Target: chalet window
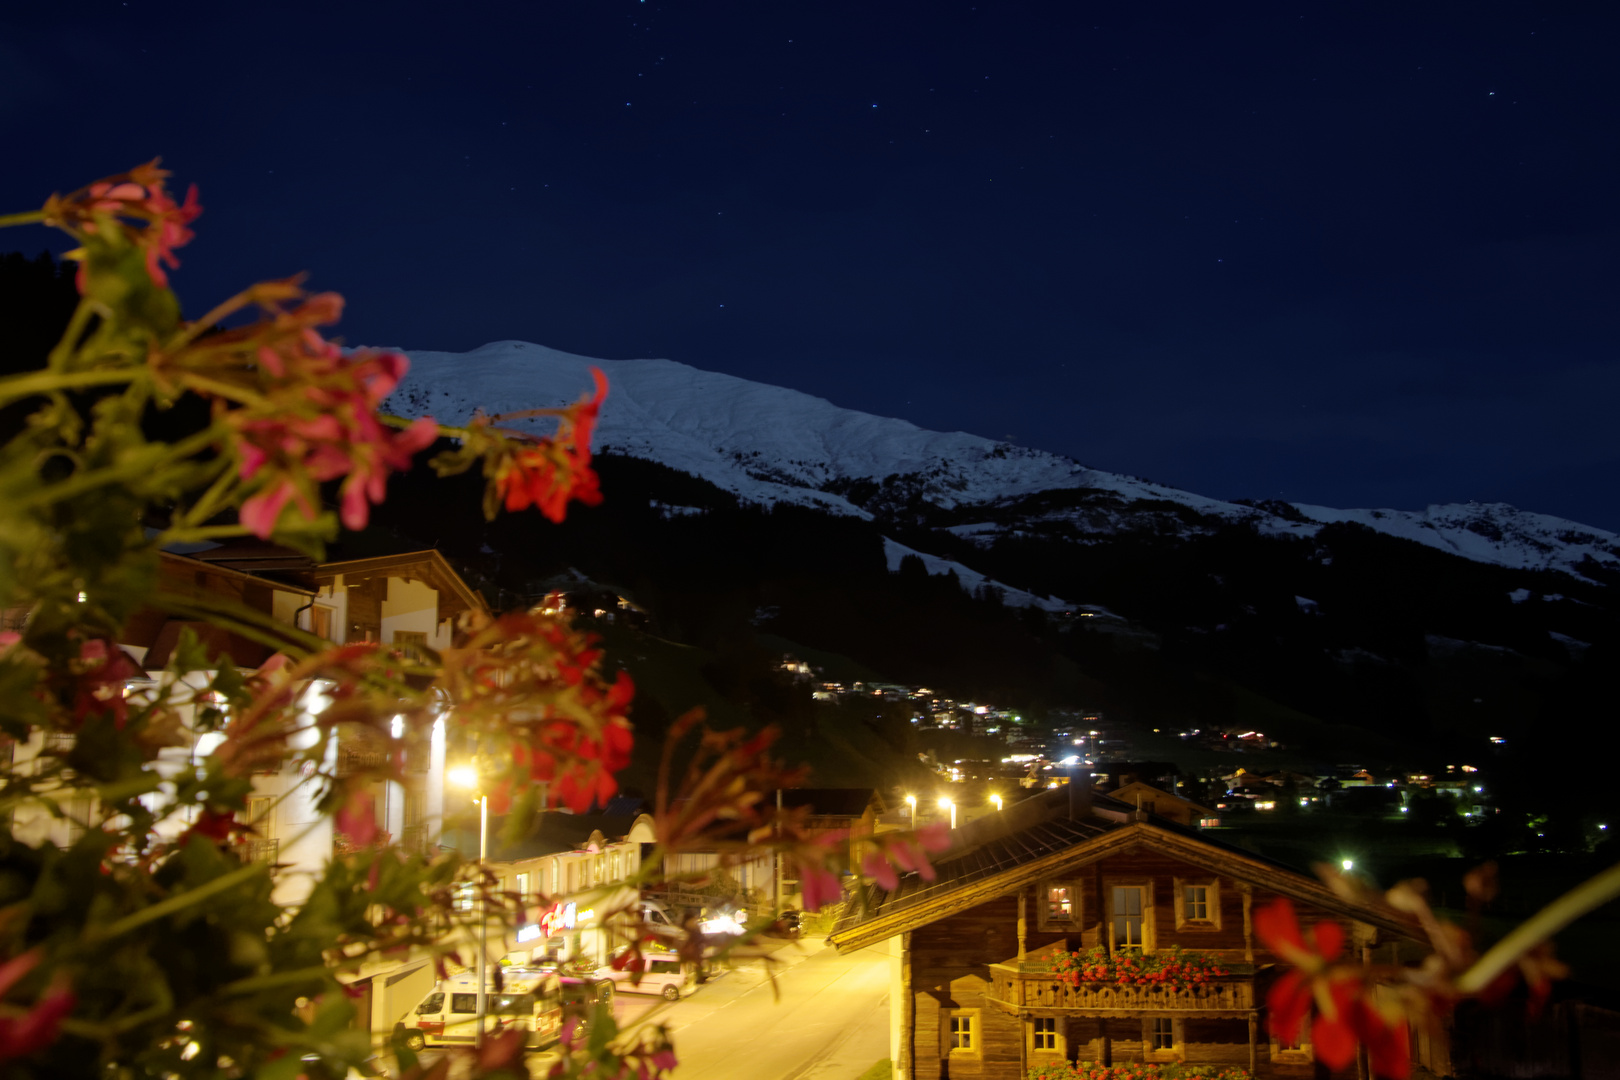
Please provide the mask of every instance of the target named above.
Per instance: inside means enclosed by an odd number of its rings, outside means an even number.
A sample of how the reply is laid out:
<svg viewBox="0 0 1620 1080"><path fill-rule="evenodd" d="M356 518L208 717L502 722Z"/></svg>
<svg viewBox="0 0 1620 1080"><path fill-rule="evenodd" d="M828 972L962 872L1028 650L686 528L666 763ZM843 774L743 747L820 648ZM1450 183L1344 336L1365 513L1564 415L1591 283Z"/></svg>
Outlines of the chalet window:
<svg viewBox="0 0 1620 1080"><path fill-rule="evenodd" d="M1045 881L1036 892L1038 928L1044 930L1055 930L1064 931L1076 929L1081 925L1080 892L1078 883L1071 881Z"/></svg>
<svg viewBox="0 0 1620 1080"><path fill-rule="evenodd" d="M260 836L267 839L276 837L274 812L277 798L269 796L250 796L247 801L248 821Z"/></svg>
<svg viewBox="0 0 1620 1080"><path fill-rule="evenodd" d="M428 643L427 632L395 630L391 632L393 644L415 646L426 648Z"/></svg>
<svg viewBox="0 0 1620 1080"><path fill-rule="evenodd" d="M1150 1017L1142 1020L1142 1037L1145 1058L1151 1061L1173 1061L1182 1059L1183 1035L1180 1021L1170 1017Z"/></svg>
<svg viewBox="0 0 1620 1080"><path fill-rule="evenodd" d="M1221 926L1219 884L1217 878L1175 878L1174 883L1176 929L1181 930L1218 930Z"/></svg>
<svg viewBox="0 0 1620 1080"><path fill-rule="evenodd" d="M453 906L456 911L469 912L473 910L476 897L476 888L470 884L466 884L457 887L454 897Z"/></svg>
<svg viewBox="0 0 1620 1080"><path fill-rule="evenodd" d="M1032 1019L1031 1025L1031 1040L1030 1047L1032 1051L1054 1052L1059 1050L1058 1035L1058 1020L1054 1017Z"/></svg>
<svg viewBox="0 0 1620 1080"><path fill-rule="evenodd" d="M332 640L332 632L334 608L316 605L310 609L310 632L321 638Z"/></svg>
<svg viewBox="0 0 1620 1080"><path fill-rule="evenodd" d="M1116 951L1143 951L1147 946L1146 936L1147 906L1145 901L1146 887L1139 885L1113 886L1111 890L1111 942Z"/></svg>
<svg viewBox="0 0 1620 1080"><path fill-rule="evenodd" d="M1314 1060L1314 1055L1309 1040L1309 1022L1302 1022L1294 1033L1288 1036L1279 1036L1274 1030L1270 1035L1270 1060L1275 1063L1306 1063Z"/></svg>
<svg viewBox="0 0 1620 1080"><path fill-rule="evenodd" d="M526 904L530 893L529 885L530 879L529 873L525 872L516 874L516 891L518 894L520 904Z"/></svg>
<svg viewBox="0 0 1620 1080"><path fill-rule="evenodd" d="M945 1038L945 1050L948 1057L980 1057L982 1036L980 1009L952 1009L943 1011L941 1031Z"/></svg>

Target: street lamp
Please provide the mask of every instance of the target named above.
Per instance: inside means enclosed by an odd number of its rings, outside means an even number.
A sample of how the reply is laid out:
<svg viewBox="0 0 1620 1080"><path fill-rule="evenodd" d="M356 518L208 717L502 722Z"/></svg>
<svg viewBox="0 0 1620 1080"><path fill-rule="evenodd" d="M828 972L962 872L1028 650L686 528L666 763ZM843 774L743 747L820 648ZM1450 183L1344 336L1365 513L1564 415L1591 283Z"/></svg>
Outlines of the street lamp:
<svg viewBox="0 0 1620 1080"><path fill-rule="evenodd" d="M1354 864L1352 859L1346 858L1341 860L1342 869L1346 872L1350 872L1353 868Z"/></svg>
<svg viewBox="0 0 1620 1080"><path fill-rule="evenodd" d="M481 893L479 904L480 937L476 968L477 989L476 1006L476 1028L475 1045L482 1048L487 1013L486 974L488 934L487 901ZM488 797L479 793L476 797L480 807L479 854L479 868L481 872L486 868L487 847ZM449 771L448 776L452 783L476 791L480 786L480 777L474 768L463 766Z"/></svg>
<svg viewBox="0 0 1620 1080"><path fill-rule="evenodd" d="M998 794L990 794L990 800L998 812L1003 809L1003 798Z"/></svg>
<svg viewBox="0 0 1620 1080"><path fill-rule="evenodd" d="M910 811L911 825L912 829L916 830L917 797L913 794L909 794L905 796L905 801L908 805Z"/></svg>
<svg viewBox="0 0 1620 1080"><path fill-rule="evenodd" d="M950 813L950 826L953 831L956 827L956 807L953 801L949 798L941 798L939 802L940 809L948 809Z"/></svg>

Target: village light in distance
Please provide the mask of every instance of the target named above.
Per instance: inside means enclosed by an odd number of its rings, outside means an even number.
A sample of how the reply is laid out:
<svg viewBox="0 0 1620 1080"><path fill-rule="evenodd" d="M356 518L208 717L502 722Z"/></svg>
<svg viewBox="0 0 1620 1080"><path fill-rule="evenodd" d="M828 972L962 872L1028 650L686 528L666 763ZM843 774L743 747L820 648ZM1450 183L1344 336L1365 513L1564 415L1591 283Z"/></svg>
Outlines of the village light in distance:
<svg viewBox="0 0 1620 1080"><path fill-rule="evenodd" d="M461 766L449 770L446 775L448 780L454 785L471 790L477 790L480 785L480 779L476 770L469 766Z"/></svg>
<svg viewBox="0 0 1620 1080"><path fill-rule="evenodd" d="M948 809L950 813L950 826L953 830L957 827L956 814L956 806L952 799L942 797L939 801L939 807L942 809Z"/></svg>
<svg viewBox="0 0 1620 1080"><path fill-rule="evenodd" d="M1354 866L1353 860L1345 857L1341 862L1342 869L1346 872L1348 872L1352 870Z"/></svg>
<svg viewBox="0 0 1620 1080"><path fill-rule="evenodd" d="M990 794L990 800L998 812L1003 809L1003 798L998 794Z"/></svg>

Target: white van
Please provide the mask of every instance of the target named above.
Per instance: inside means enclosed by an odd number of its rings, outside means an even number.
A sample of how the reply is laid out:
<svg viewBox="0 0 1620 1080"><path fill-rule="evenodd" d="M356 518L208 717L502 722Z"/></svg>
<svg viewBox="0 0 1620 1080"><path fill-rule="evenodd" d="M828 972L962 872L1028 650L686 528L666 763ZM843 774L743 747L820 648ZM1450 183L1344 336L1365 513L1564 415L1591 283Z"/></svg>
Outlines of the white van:
<svg viewBox="0 0 1620 1080"><path fill-rule="evenodd" d="M621 993L661 994L666 1000L674 1001L692 988L696 981L693 966L674 953L648 950L642 953L644 965L638 982L632 983L632 974L628 971L609 970L603 973L612 979Z"/></svg>
<svg viewBox="0 0 1620 1080"><path fill-rule="evenodd" d="M528 1046L541 1048L558 1040L563 1014L560 982L554 973L505 969L502 989L498 992L491 987L486 991L486 1033L518 1027L529 1031ZM428 993L405 1019L406 1044L415 1051L430 1046L472 1045L476 1040L477 980L470 972L444 981Z"/></svg>

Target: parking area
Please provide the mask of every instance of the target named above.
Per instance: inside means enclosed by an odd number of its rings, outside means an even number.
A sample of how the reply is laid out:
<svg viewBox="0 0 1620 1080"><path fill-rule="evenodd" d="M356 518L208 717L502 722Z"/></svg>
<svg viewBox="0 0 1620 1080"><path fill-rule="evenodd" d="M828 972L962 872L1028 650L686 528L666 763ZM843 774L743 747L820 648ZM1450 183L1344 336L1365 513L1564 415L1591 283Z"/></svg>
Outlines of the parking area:
<svg viewBox="0 0 1620 1080"><path fill-rule="evenodd" d="M719 967L676 1001L667 1000L658 993L626 991L622 983L617 986L609 1007L620 1032L626 1035L645 1024L667 1023L676 1031L708 1016L770 980L773 971L778 974L821 951L823 942L765 939L761 944L771 961L768 969L765 958L750 958L730 967ZM532 1077L545 1077L557 1059L554 1053L543 1050L531 1053L528 1060ZM419 1054L423 1064L432 1065L445 1056L447 1051L430 1048Z"/></svg>

